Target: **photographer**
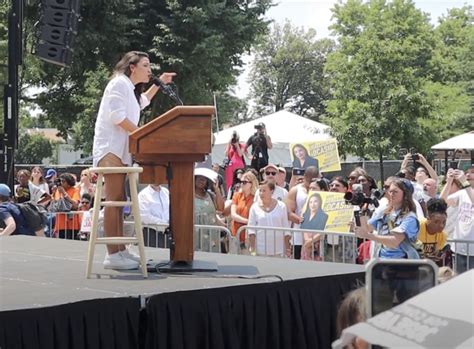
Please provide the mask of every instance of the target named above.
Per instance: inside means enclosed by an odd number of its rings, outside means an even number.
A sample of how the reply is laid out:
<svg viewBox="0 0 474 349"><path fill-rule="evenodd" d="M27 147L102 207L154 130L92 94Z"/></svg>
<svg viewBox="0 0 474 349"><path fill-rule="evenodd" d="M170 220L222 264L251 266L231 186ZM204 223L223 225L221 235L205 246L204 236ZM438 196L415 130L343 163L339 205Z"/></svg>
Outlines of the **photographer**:
<svg viewBox="0 0 474 349"><path fill-rule="evenodd" d="M234 174L236 170L245 168L244 153L244 147L239 141L239 136L236 131L234 131L231 138L226 147L225 152L225 176L226 192L231 188L233 184Z"/></svg>
<svg viewBox="0 0 474 349"><path fill-rule="evenodd" d="M268 153L268 149L272 149L273 145L270 136L267 135L265 125L264 123L260 123L254 126L257 131L249 138L244 148L245 155L251 160L251 167L255 169L258 173L263 168L268 165L269 159ZM250 156L247 149L252 146L251 154Z"/></svg>

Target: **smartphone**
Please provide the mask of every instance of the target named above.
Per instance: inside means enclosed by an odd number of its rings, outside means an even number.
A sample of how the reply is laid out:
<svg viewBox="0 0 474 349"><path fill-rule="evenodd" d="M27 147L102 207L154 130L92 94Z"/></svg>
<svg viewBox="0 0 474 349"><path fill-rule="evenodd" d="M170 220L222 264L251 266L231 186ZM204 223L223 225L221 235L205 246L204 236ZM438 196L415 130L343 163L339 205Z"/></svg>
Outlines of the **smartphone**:
<svg viewBox="0 0 474 349"><path fill-rule="evenodd" d="M301 168L293 168L292 173L293 175L298 176L304 176L305 172L305 169Z"/></svg>
<svg viewBox="0 0 474 349"><path fill-rule="evenodd" d="M454 170L458 169L458 162L456 161L451 161L449 164L449 168L456 169Z"/></svg>
<svg viewBox="0 0 474 349"><path fill-rule="evenodd" d="M437 265L432 261L427 259L419 260L397 259L375 259L366 264L367 314L369 318L394 307L430 288L436 286L438 269Z"/></svg>

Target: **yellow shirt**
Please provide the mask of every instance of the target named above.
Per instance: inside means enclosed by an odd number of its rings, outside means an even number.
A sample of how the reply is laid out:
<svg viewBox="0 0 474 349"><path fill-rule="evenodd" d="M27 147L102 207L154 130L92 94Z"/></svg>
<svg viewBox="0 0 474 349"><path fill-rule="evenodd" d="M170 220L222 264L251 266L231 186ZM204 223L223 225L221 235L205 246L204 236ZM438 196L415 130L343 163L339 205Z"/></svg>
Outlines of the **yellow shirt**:
<svg viewBox="0 0 474 349"><path fill-rule="evenodd" d="M434 254L445 246L447 242L447 235L444 231L438 232L434 234L429 234L427 230L427 220L425 219L420 221L420 228L418 238L423 244L423 249L425 256L430 256Z"/></svg>

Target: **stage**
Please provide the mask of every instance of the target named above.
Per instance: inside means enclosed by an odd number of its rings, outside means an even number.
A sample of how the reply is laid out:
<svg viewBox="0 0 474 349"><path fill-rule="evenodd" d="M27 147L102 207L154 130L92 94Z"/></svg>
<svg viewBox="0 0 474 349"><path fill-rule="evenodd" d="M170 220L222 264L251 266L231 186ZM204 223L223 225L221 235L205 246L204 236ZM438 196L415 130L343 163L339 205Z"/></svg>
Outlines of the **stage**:
<svg viewBox="0 0 474 349"><path fill-rule="evenodd" d="M123 271L103 270L102 265L106 247L97 246L91 279L85 279L87 242L20 236L0 238L0 348L248 348L328 348L335 337L335 319L337 306L345 293L356 286L356 282L364 279L364 266L354 265L196 252L195 259L218 262L218 273L198 273L183 275L149 273L149 279L143 279L139 271ZM147 259L166 261L169 257L169 250L146 248Z"/></svg>

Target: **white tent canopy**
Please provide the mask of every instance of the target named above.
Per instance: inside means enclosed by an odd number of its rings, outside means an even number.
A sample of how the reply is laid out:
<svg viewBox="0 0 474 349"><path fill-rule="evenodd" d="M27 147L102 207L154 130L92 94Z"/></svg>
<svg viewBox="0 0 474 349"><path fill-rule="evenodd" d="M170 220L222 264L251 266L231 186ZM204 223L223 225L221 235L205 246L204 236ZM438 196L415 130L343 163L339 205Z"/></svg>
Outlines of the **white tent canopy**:
<svg viewBox="0 0 474 349"><path fill-rule="evenodd" d="M212 162L221 164L224 158L225 147L232 137L232 133L235 131L239 134L241 143L246 143L249 137L255 133L254 125L263 122L266 126L267 134L271 137L273 145L273 149L269 150L270 162L287 166L291 166L291 160L289 152L289 144L307 141L316 141L331 138L329 133L330 127L324 124L300 116L284 110L277 112L215 133L215 144L212 150Z"/></svg>
<svg viewBox="0 0 474 349"><path fill-rule="evenodd" d="M474 150L474 131L470 131L470 132L453 137L431 147L431 149L436 150L455 150L459 149Z"/></svg>

